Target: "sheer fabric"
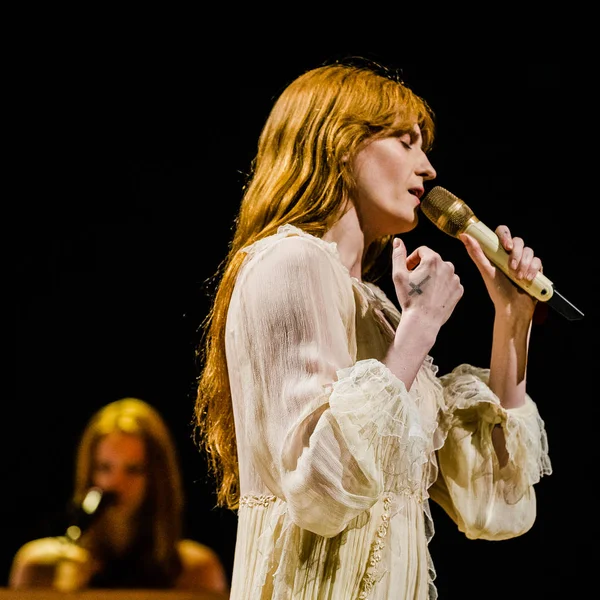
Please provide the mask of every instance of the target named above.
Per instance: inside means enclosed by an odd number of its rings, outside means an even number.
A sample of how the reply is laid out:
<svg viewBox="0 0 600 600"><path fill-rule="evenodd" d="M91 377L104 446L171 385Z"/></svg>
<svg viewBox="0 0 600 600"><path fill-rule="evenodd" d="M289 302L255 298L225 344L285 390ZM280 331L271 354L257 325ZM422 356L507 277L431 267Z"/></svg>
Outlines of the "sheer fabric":
<svg viewBox="0 0 600 600"><path fill-rule="evenodd" d="M534 484L551 471L543 422L531 397L520 409L504 410L487 385L488 370L463 364L442 377L430 356L425 360L410 391L381 363L402 315L379 287L354 279L340 261L336 246L287 224L274 235L249 246L232 298L226 328L226 346L236 427L241 496L231 592L231 600L421 600L437 598L434 567L427 547L434 531L428 504L429 497L440 504L467 537L497 540L519 536L532 526L536 513ZM498 425L504 427L510 459L501 470L491 443L492 428Z"/></svg>

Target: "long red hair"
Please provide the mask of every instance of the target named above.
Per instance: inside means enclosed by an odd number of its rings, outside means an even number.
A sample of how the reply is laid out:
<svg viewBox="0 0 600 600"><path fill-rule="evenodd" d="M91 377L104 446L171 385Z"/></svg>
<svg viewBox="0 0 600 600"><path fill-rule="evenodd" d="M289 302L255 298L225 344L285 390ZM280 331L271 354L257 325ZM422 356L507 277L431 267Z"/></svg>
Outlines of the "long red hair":
<svg viewBox="0 0 600 600"><path fill-rule="evenodd" d="M239 507L238 468L234 420L230 393L225 346L225 327L228 308L238 272L245 256L243 249L258 240L275 233L280 225L291 224L321 238L340 215L345 200L350 197L354 183L348 164L364 142L376 136L410 132L415 122L421 128L424 150L430 149L434 135L434 115L427 103L404 84L395 73L374 65L341 64L337 62L310 70L297 78L286 88L275 103L263 128L235 224L234 236L227 256L212 281L218 282L209 313L202 325L202 341L198 349L201 371L198 379L195 415L197 439L207 453L211 470L217 481L217 504L233 509ZM387 237L371 244L365 260L363 277L368 280L379 256L391 239Z"/></svg>

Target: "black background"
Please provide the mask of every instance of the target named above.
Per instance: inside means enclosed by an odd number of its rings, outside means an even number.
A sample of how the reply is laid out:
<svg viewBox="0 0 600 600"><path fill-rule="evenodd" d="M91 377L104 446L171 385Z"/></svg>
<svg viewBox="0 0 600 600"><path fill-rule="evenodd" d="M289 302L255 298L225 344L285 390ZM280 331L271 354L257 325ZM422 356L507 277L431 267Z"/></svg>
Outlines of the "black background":
<svg viewBox="0 0 600 600"><path fill-rule="evenodd" d="M591 389L593 371L592 326L595 309L589 288L593 263L589 250L596 202L581 188L593 173L586 156L585 79L575 73L571 60L518 49L509 56L479 48L458 59L441 50L426 57L402 52L402 44L324 44L315 32L298 38L231 43L229 52L202 36L162 28L158 19L150 32L132 28L117 37L112 30L78 28L78 33L32 36L15 51L25 60L13 97L18 101L10 118L18 133L14 156L23 172L15 192L11 218L5 221L9 266L14 270L9 319L14 323L15 391L5 398L4 438L7 473L3 478L6 522L2 535L0 565L5 582L14 551L30 538L63 534L63 512L71 492L75 448L86 421L101 405L124 396L142 397L161 410L177 440L187 492L186 534L215 548L231 574L236 527L235 514L215 507L214 489L191 435L198 329L208 307L206 284L226 252L241 189L261 126L278 92L300 72L331 59L357 54L402 69L404 81L428 100L438 118L438 137L431 158L439 176L436 182L461 197L490 228L505 222L543 257L546 275L586 316L581 322L570 322L551 310L533 327L528 392L538 404L548 432L554 472L536 487L540 505L536 524L522 538L501 542L467 541L435 506L436 534L430 546L437 573L440 598L538 598L587 585L587 560L579 538L587 520L584 497L592 477L590 440L598 413ZM404 238L409 250L425 242L454 262L467 291L450 320L442 330L432 353L442 373L463 361L485 366L489 358L492 311L483 285L462 246L423 218L419 227Z"/></svg>

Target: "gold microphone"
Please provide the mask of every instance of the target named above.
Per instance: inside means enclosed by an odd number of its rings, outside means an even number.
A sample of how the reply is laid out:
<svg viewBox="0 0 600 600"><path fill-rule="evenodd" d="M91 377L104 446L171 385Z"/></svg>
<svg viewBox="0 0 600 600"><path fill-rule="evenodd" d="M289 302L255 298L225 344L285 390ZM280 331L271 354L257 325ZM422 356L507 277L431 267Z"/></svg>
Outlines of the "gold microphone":
<svg viewBox="0 0 600 600"><path fill-rule="evenodd" d="M499 268L517 285L539 300L548 301L553 296L554 290L552 282L539 271L533 281L519 280L508 269L508 254L501 245L497 235L477 218L467 204L444 188L436 186L422 199L421 206L422 211L439 229L456 238L461 233L469 234L477 240L485 254L492 263Z"/></svg>
<svg viewBox="0 0 600 600"><path fill-rule="evenodd" d="M508 254L501 245L498 236L475 216L472 210L460 199L442 187L436 186L422 200L420 205L423 212L440 230L456 238L461 233L469 234L478 241L487 258L504 273L514 283L535 298L545 302L555 310L569 320L573 321L582 319L584 314L555 289L552 282L539 271L532 281L516 279L515 275L511 273L508 267Z"/></svg>

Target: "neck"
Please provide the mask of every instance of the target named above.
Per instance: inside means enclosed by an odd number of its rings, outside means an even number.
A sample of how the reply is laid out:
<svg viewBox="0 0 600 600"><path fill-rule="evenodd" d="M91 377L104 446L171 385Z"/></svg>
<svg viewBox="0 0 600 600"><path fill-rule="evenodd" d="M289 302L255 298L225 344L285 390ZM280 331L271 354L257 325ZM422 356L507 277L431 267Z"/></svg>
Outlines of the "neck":
<svg viewBox="0 0 600 600"><path fill-rule="evenodd" d="M362 280L362 261L365 250L368 246L354 206L350 203L350 207L336 223L331 227L323 237L324 240L336 243L339 254L342 262L349 272L351 276L359 280Z"/></svg>
<svg viewBox="0 0 600 600"><path fill-rule="evenodd" d="M131 517L122 517L119 515L112 518L108 518L102 522L102 536L111 548L112 547L116 554L121 554L128 550L135 537L137 528L134 521Z"/></svg>

